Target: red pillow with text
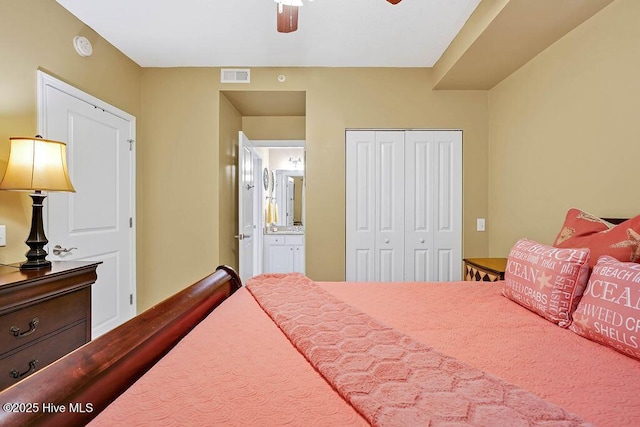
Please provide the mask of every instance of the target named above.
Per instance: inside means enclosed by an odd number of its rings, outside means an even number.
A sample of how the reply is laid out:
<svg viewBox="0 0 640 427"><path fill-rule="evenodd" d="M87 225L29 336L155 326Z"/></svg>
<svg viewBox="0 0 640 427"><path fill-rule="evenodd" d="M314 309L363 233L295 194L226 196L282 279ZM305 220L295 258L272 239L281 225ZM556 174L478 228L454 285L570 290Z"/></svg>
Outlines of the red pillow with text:
<svg viewBox="0 0 640 427"><path fill-rule="evenodd" d="M573 322L569 329L589 339L603 344L632 357L640 360L640 264L629 262L621 262L610 256L601 256L594 267L584 294L576 310L573 314Z"/></svg>
<svg viewBox="0 0 640 427"><path fill-rule="evenodd" d="M591 251L591 257L590 268L595 265L600 256L608 255L625 262L636 262L640 260L640 215L614 226L601 219L585 213L576 209L570 209L563 227L557 237L554 246L562 248L588 247Z"/></svg>
<svg viewBox="0 0 640 427"><path fill-rule="evenodd" d="M571 314L576 308L584 290L588 279L590 251L588 248L573 248L563 249L541 244L531 240L521 239L512 247L509 255L505 273L505 283L501 294L548 320L565 328L571 324Z"/></svg>

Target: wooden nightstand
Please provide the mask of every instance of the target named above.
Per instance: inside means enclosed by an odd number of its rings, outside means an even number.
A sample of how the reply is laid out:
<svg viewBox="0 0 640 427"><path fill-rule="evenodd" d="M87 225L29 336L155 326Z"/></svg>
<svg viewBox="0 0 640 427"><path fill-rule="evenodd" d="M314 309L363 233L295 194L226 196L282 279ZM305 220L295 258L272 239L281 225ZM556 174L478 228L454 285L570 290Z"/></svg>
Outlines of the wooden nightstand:
<svg viewBox="0 0 640 427"><path fill-rule="evenodd" d="M464 269L465 281L479 281L492 282L500 280L504 280L504 274L507 262L507 258L464 258L465 265Z"/></svg>
<svg viewBox="0 0 640 427"><path fill-rule="evenodd" d="M25 271L5 266L0 267L0 391L56 360L91 340L91 286L97 278L96 269L100 262L70 262L53 262L51 269Z"/></svg>

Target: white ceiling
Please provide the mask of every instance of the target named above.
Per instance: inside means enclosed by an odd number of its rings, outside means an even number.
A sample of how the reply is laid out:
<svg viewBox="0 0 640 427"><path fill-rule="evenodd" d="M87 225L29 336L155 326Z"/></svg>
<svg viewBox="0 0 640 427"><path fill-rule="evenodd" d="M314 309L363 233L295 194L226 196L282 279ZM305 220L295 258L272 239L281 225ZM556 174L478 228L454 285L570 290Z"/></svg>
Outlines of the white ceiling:
<svg viewBox="0 0 640 427"><path fill-rule="evenodd" d="M299 14L299 30L293 33L281 34L276 31L276 4L272 0L56 0L63 6L142 67L215 66L318 66L341 67L430 67L434 65L481 0L405 0L394 6L384 0L305 0Z"/></svg>

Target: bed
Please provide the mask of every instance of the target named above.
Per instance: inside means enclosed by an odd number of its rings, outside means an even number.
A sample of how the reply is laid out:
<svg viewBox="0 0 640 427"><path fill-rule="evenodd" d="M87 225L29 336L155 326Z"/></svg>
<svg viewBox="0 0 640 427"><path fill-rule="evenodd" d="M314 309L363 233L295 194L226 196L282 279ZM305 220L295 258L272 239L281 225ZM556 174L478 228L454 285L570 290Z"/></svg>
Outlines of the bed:
<svg viewBox="0 0 640 427"><path fill-rule="evenodd" d="M0 393L0 424L5 425L225 425L505 425L580 425L623 426L640 425L640 361L620 349L560 326L504 295L506 282L404 283L358 283L314 282L299 274L258 276L243 287L233 269L221 266L217 271L155 307ZM416 400L413 391L424 398L428 422L407 410ZM592 272L611 273L613 267L597 266ZM328 318L318 323L318 306ZM401 387L412 383L409 393Z"/></svg>

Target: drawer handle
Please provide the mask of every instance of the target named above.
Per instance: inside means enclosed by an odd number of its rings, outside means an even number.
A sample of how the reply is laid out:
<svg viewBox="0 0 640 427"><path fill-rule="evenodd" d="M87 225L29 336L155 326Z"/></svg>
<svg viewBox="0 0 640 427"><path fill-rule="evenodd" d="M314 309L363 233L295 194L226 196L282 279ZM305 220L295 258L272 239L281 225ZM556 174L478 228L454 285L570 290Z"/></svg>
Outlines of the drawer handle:
<svg viewBox="0 0 640 427"><path fill-rule="evenodd" d="M36 366L38 362L38 359L34 359L29 362L29 369L26 371L21 373L14 369L10 371L10 376L15 379L21 378L27 375L28 375L36 370Z"/></svg>
<svg viewBox="0 0 640 427"><path fill-rule="evenodd" d="M39 323L39 318L35 317L29 324L30 328L26 332L20 333L20 328L16 326L12 326L10 329L11 332L15 337L20 338L28 336L35 332Z"/></svg>

